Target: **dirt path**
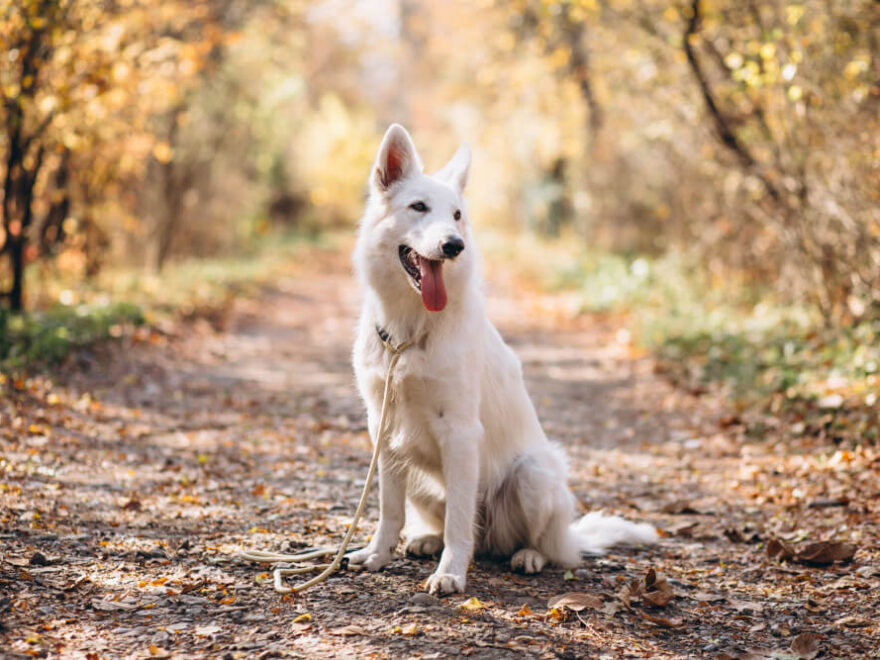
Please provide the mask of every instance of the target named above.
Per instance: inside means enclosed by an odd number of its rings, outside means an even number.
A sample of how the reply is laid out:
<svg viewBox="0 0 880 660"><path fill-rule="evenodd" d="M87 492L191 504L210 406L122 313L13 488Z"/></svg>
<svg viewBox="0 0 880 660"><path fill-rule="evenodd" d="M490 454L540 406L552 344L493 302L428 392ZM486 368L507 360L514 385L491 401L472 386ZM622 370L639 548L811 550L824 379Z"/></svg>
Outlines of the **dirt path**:
<svg viewBox="0 0 880 660"><path fill-rule="evenodd" d="M537 294L501 278L490 286L491 314L523 360L529 388L548 433L566 446L571 458L573 488L584 510L601 508L655 524L668 532L660 546L590 558L571 574L552 569L537 577L513 576L503 564L476 559L465 595L436 599L419 593L419 583L433 571L434 562L398 558L382 574L347 573L300 597L281 597L271 590L264 567L223 561L240 546L283 550L337 543L353 511L369 458L363 411L354 389L348 360L357 300L344 257L322 254L304 260L259 299L238 301L222 331L198 322L166 334L143 332L119 346L82 351L51 382L43 376L6 391L0 410L0 543L0 657L427 657L728 657L785 652L791 657L879 657L877 510L851 494L876 491L878 457L867 474L847 469L847 456L824 459L744 436L736 418L715 401L674 390L655 374L652 360L632 348L619 325L594 317L571 320L564 297ZM771 537L829 539L861 539L854 562L817 567L768 560L763 546ZM547 599L570 590L590 594L581 611L548 610ZM376 520L375 492L363 531Z"/></svg>

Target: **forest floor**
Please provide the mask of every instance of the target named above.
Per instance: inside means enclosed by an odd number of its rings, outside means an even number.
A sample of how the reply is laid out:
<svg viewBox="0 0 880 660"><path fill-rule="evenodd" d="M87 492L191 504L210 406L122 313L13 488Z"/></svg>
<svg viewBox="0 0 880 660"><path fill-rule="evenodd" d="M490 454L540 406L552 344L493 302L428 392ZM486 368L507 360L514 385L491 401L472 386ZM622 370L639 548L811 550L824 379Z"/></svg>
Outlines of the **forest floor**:
<svg viewBox="0 0 880 660"><path fill-rule="evenodd" d="M230 560L236 549L254 547L284 551L337 544L355 508L370 457L363 408L355 390L349 362L358 295L344 254L313 250L257 296L235 300L222 316L139 330L119 340L76 351L61 368L0 385L0 657L474 657L683 657L880 658L880 450L875 446L839 447L824 439L791 439L780 427L757 438L746 433L746 423L720 396L675 388L664 379L651 356L631 344L619 318L572 314L565 295L542 293L510 273L492 268L489 289L490 315L523 361L527 384L547 433L564 445L571 459L571 485L583 511L599 509L652 523L665 532L659 545L584 559L576 571L549 569L539 576L514 575L504 563L476 558L464 593L435 599L419 589L436 562L398 557L382 573L344 572L300 596L282 596L273 592L269 567ZM375 486L357 539L362 543L377 517ZM548 608L548 601L570 591L579 594Z"/></svg>

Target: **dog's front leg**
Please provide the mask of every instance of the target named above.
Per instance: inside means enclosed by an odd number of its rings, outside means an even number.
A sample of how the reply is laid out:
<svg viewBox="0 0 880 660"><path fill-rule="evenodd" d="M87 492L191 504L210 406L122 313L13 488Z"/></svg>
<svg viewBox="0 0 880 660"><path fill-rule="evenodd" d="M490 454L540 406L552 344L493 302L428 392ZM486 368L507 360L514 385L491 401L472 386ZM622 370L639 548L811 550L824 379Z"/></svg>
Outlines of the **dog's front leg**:
<svg viewBox="0 0 880 660"><path fill-rule="evenodd" d="M405 491L406 477L404 468L390 459L385 451L379 455L379 490L380 508L377 528L366 548L347 554L350 564L362 564L370 571L378 571L389 562L398 543L405 519Z"/></svg>
<svg viewBox="0 0 880 660"><path fill-rule="evenodd" d="M478 422L455 434L443 448L443 473L446 486L446 508L444 528L444 548L437 570L425 582L425 589L433 594L445 594L464 591L467 569L473 555L475 527L475 520L479 475L479 445L482 435L482 426Z"/></svg>

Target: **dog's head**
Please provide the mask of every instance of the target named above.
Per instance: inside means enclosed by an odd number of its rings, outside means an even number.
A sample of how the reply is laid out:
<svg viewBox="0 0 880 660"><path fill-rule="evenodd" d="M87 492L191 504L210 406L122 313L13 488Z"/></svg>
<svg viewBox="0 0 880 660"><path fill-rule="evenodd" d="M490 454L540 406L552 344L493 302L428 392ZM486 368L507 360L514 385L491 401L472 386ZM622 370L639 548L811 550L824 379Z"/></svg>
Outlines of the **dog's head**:
<svg viewBox="0 0 880 660"><path fill-rule="evenodd" d="M463 193L470 163L470 148L463 144L446 166L432 175L424 175L421 161L409 135L402 126L395 124L386 131L370 176L370 204L362 230L371 236L369 261L374 265L375 275L389 285L388 278L395 278L420 294L424 308L436 313L444 309L447 303L447 284L454 285L470 274L470 260L463 253L468 249L469 235ZM389 270L388 263L395 265Z"/></svg>

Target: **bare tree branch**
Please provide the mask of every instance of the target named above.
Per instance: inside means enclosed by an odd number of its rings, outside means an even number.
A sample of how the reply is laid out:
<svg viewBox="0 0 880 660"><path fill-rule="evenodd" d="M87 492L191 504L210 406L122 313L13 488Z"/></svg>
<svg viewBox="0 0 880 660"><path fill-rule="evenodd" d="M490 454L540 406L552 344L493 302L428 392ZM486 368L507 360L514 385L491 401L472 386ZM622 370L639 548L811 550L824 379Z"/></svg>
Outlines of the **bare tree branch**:
<svg viewBox="0 0 880 660"><path fill-rule="evenodd" d="M732 129L729 118L721 111L693 45L692 41L699 37L699 31L701 23L700 0L691 0L691 13L683 38L683 47L687 60L697 82L706 106L723 145L729 149L746 169L753 170L757 169L758 163L745 144L740 141ZM775 185L763 173L755 172L766 191L775 201L780 202L782 197Z"/></svg>
<svg viewBox="0 0 880 660"><path fill-rule="evenodd" d="M570 53L569 70L576 81L582 97L589 109L588 124L591 145L595 145L596 140L604 121L604 112L595 95L592 84L592 72L588 47L584 42L585 24L570 18L568 4L561 15L561 20L565 23L562 27L563 34Z"/></svg>

